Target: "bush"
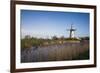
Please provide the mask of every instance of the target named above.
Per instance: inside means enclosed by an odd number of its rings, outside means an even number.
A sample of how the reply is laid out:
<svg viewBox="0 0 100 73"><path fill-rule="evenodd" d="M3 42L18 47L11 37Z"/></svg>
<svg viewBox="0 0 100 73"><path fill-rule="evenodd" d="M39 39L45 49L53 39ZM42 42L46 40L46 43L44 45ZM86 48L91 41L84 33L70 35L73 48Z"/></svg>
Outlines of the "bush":
<svg viewBox="0 0 100 73"><path fill-rule="evenodd" d="M22 39L21 42L21 48L23 49L32 47L32 41L31 43L30 39Z"/></svg>
<svg viewBox="0 0 100 73"><path fill-rule="evenodd" d="M80 40L76 38L67 38L66 40L78 41Z"/></svg>
<svg viewBox="0 0 100 73"><path fill-rule="evenodd" d="M34 47L39 46L43 44L43 39L31 38L23 38L25 39L21 39L21 48L23 49L27 48L31 48L32 46L36 46Z"/></svg>

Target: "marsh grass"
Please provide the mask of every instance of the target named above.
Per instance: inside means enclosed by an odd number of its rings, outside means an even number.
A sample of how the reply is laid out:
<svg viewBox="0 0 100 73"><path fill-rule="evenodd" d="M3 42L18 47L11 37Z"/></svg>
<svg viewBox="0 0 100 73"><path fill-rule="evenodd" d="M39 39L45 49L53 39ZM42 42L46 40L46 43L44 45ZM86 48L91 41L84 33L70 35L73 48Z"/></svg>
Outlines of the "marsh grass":
<svg viewBox="0 0 100 73"><path fill-rule="evenodd" d="M32 46L31 48L25 49L21 51L21 61L22 63L29 62L43 62L47 61L45 62L50 61L63 61L67 60L65 61L70 60L78 60L89 59L89 40L84 40L86 41L81 41L78 43L77 43L73 42L75 43L71 42L73 43L69 42L71 43L68 42L60 44L56 44L58 43L54 44L46 45L46 46L42 43L41 47L40 45L37 47ZM36 44L35 46L37 46Z"/></svg>

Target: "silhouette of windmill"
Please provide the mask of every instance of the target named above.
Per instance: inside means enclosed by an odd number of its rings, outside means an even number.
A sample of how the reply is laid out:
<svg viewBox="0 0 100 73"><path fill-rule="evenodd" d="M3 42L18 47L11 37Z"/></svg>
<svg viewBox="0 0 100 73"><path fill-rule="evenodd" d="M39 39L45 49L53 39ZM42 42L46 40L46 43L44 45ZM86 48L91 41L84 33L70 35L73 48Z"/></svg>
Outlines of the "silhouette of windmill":
<svg viewBox="0 0 100 73"><path fill-rule="evenodd" d="M70 38L75 38L75 33L76 29L73 28L73 24L71 24L71 28L66 30L70 32L69 37Z"/></svg>

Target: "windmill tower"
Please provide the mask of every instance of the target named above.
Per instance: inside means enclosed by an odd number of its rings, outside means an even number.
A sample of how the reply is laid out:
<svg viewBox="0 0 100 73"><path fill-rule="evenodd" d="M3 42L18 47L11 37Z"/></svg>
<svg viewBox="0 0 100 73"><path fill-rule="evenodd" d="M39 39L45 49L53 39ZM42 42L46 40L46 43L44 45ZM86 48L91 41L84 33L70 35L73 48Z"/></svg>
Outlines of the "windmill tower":
<svg viewBox="0 0 100 73"><path fill-rule="evenodd" d="M73 24L71 24L71 28L69 30L68 28L69 34L69 38L75 38L75 33L76 29L73 28Z"/></svg>

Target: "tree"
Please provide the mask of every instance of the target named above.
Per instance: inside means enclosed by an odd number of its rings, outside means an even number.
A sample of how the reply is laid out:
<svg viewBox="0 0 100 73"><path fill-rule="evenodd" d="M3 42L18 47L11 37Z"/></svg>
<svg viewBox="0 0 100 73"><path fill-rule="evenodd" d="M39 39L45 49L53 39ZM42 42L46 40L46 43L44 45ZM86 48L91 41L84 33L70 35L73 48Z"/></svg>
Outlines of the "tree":
<svg viewBox="0 0 100 73"><path fill-rule="evenodd" d="M53 36L52 39L54 40L58 40L57 36Z"/></svg>
<svg viewBox="0 0 100 73"><path fill-rule="evenodd" d="M25 38L26 39L32 38L29 36L31 35L26 35Z"/></svg>

